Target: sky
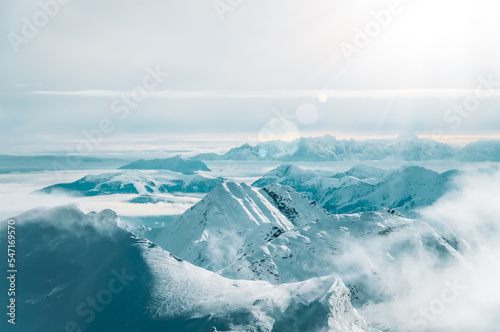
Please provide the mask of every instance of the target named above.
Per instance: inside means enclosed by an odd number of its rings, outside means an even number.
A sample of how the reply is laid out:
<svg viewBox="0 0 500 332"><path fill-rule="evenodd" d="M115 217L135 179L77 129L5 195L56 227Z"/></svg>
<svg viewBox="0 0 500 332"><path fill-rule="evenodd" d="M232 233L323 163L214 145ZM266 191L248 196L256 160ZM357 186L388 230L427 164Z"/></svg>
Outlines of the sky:
<svg viewBox="0 0 500 332"><path fill-rule="evenodd" d="M500 1L429 0L361 0L347 1L317 0L305 1L289 0L265 1L261 0L123 1L27 0L22 2L6 1L0 4L0 115L0 154L44 153L69 150L75 143L91 140L99 142L93 151L135 150L154 147L175 149L186 145L218 148L267 139L291 139L301 136L316 136L328 133L335 136L363 138L393 136L409 132L441 140L498 139L500 84Z"/></svg>

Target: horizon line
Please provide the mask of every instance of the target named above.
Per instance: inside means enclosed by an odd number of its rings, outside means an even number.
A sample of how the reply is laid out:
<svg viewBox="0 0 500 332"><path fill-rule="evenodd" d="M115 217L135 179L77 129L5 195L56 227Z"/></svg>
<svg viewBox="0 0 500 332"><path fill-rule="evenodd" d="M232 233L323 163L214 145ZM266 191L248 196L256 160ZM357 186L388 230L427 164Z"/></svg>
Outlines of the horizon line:
<svg viewBox="0 0 500 332"><path fill-rule="evenodd" d="M479 87L475 89L457 89L453 88L441 89L362 89L304 90L191 90L162 90L158 91L130 90L42 90L30 91L29 94L34 95L70 96L81 97L102 97L115 98L134 93L139 94L145 93L145 97L172 99L183 99L187 98L202 99L246 99L255 98L268 99L291 98L322 98L325 102L328 98L349 99L369 99L392 98L448 98L474 96L485 98L489 98L500 97L500 89L487 89Z"/></svg>

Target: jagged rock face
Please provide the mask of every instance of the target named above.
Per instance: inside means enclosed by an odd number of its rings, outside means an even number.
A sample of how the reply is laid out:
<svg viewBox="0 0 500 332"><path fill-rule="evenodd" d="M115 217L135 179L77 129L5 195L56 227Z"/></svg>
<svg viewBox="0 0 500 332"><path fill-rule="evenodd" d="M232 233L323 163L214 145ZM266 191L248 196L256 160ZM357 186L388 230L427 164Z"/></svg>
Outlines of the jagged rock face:
<svg viewBox="0 0 500 332"><path fill-rule="evenodd" d="M305 195L299 193L291 187L275 183L266 186L262 188L261 192L267 194L269 200L291 221L294 226L298 226L319 220L328 216L329 214L325 210L318 206L315 201L309 201Z"/></svg>

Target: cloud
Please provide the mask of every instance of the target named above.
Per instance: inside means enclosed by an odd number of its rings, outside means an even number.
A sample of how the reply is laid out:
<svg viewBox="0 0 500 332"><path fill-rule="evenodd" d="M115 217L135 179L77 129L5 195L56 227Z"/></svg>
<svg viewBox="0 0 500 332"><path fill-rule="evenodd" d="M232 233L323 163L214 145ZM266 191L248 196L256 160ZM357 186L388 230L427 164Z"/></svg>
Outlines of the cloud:
<svg viewBox="0 0 500 332"><path fill-rule="evenodd" d="M270 99L293 98L317 98L321 95L325 95L329 98L344 99L366 99L373 98L377 99L396 98L455 98L473 96L478 93L482 95L489 95L492 97L500 97L500 89L491 90L483 89L398 89L376 90L342 90L298 90L228 91L212 91L208 90L186 91L174 90L152 91L147 92L147 97L174 99L182 99L186 98L191 99L250 99L257 98ZM98 97L104 97L115 98L133 93L132 91L104 90L86 90L60 91L41 90L29 92L31 94L40 95L63 96Z"/></svg>
<svg viewBox="0 0 500 332"><path fill-rule="evenodd" d="M500 319L496 313L500 308L500 290L497 284L500 273L500 244L498 240L500 233L500 225L497 217L500 213L500 207L497 203L500 192L500 172L497 167L487 169L458 176L455 180L455 187L446 194L433 205L420 211L422 218L432 226L460 251L463 258L448 266L436 266L432 269L425 269L416 262L408 272L413 275L413 283L408 291L409 297L400 299L396 304L401 307L411 308L409 317L402 325L413 331L497 331Z"/></svg>

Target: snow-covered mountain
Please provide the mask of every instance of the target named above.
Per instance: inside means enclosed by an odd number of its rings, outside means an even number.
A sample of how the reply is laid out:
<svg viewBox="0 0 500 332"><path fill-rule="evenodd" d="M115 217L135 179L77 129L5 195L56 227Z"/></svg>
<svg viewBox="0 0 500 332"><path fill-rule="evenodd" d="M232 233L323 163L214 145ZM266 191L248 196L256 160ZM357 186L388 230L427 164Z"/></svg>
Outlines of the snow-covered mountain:
<svg viewBox="0 0 500 332"><path fill-rule="evenodd" d="M274 284L297 282L334 274L339 275L351 291L353 304L363 312L372 312L374 304L393 303L400 296L404 296L409 288L415 287L413 277L405 272L414 264L432 271L461 261L462 257L449 243L424 222L406 218L395 212L367 212L352 214L332 215L290 187L274 183L259 189L242 184L228 183L216 188L174 223L172 227L160 232L153 241L192 263L231 279L264 280ZM384 326L384 320L390 320L389 316L370 317L379 326Z"/></svg>
<svg viewBox="0 0 500 332"><path fill-rule="evenodd" d="M284 164L268 172L260 179L254 182L252 185L259 187L274 183L279 183L283 185L287 185L301 192L313 192L320 188L327 189L336 188L346 184L352 183L363 182L372 184L377 183L390 172L378 168L362 165L356 166L345 172L339 173L331 171L307 169L292 165Z"/></svg>
<svg viewBox="0 0 500 332"><path fill-rule="evenodd" d="M144 195L171 192L202 193L208 192L219 184L223 182L223 178L212 178L196 174L190 175L167 171L160 171L149 173L139 171L130 170L114 173L105 173L97 175L88 175L74 182L58 184L43 188L39 191L45 193L62 192L77 195L90 196L116 194L139 194Z"/></svg>
<svg viewBox="0 0 500 332"><path fill-rule="evenodd" d="M275 283L305 280L312 277L337 273L352 277L356 270L377 274L375 270L366 270L368 266L361 267L354 261L345 266L324 260L324 256L339 258L341 254L350 252L359 235L368 235L359 242L370 241L374 235L377 242L373 246L384 247L386 251L375 254L384 256L390 242L386 240L393 231L403 229L393 238L417 241L410 248L422 247L422 242L436 248L443 246L448 250L447 244L428 225L403 217L395 211L372 212L350 215L331 215L317 204L288 186L275 183L269 184L260 189L246 185L229 182L218 186L175 221L157 234L153 241L169 251L194 264L232 278L263 279ZM425 176L429 170L411 167L387 174L376 169L359 167L339 175L341 183L350 174L366 175L384 174L385 180L375 185L360 181L348 186L350 190L342 193L357 193L363 185L367 188L364 202L395 189L385 184L391 182L400 190L404 191L410 187L421 196L431 200L429 192L419 187L427 182L438 183L441 175L433 172ZM308 255L317 252L321 252L317 260L303 255L294 256L286 245L297 241L298 250L307 250ZM295 265L280 272L273 260L276 256ZM375 202L357 207L376 208ZM416 194L415 205L422 204L428 201L419 201L420 197ZM366 253L360 260L365 263L371 259ZM289 168L283 167L286 174L297 174ZM418 179L407 185L406 179ZM362 289L362 284L359 280L355 286ZM348 262L348 256L343 256L341 260ZM371 299L375 298L375 294L369 294ZM364 274L359 278L367 278ZM395 196L389 196L393 201Z"/></svg>
<svg viewBox="0 0 500 332"><path fill-rule="evenodd" d="M366 211L377 211L383 208L395 209L404 214L413 215L415 209L432 204L448 190L451 184L451 180L460 172L450 171L440 174L434 171L415 166L410 166L391 171L361 165L352 168L345 172L337 173L304 169L290 165L282 165L267 173L253 184L258 187L272 183L278 183L290 186L314 200L321 206L331 213L352 213Z"/></svg>
<svg viewBox="0 0 500 332"><path fill-rule="evenodd" d="M164 248L196 265L215 271L240 258L250 250L267 242L295 226L257 189L244 184L229 182L220 185L215 188L200 201L182 215L172 224L160 233L155 242Z"/></svg>
<svg viewBox="0 0 500 332"><path fill-rule="evenodd" d="M154 241L167 250L197 265L213 271L219 270L243 257L249 252L297 226L323 218L329 214L325 211L294 190L277 184L259 189L243 184L230 182L219 185L173 223L160 232Z"/></svg>
<svg viewBox="0 0 500 332"><path fill-rule="evenodd" d="M309 169L305 169L288 164L283 164L274 169L273 169L266 173L263 177L252 184L253 186L262 187L274 183L278 183L283 185L287 185L296 189L307 184L310 180L320 178L333 178L337 173L330 171L321 171Z"/></svg>
<svg viewBox="0 0 500 332"><path fill-rule="evenodd" d="M413 215L413 211L418 208L431 205L449 189L451 179L459 173L458 171L450 171L440 174L422 167L412 166L408 166L397 170L389 174L378 183L372 184L364 182L352 183L348 185L344 185L325 194L322 199L322 205L327 210L333 213L350 213L364 211L376 211L382 208L387 207L398 211L404 214Z"/></svg>
<svg viewBox="0 0 500 332"><path fill-rule="evenodd" d="M361 160L382 160L386 159L405 160L418 160L449 159L457 157L460 149L446 144L428 139L421 139L416 136L402 136L393 140L370 140L358 141L353 139L347 140L339 140L330 135L318 137L299 138L291 142L277 141L269 141L253 146L246 143L239 147L233 148L223 155L211 153L198 155L190 159L197 160L266 160L289 161L328 161Z"/></svg>
<svg viewBox="0 0 500 332"><path fill-rule="evenodd" d="M195 266L178 258L147 240L141 239L119 227L119 221L115 213L109 210L85 214L73 205L50 209L35 209L15 218L18 237L16 242L17 276L16 309L19 315L15 328L24 332L57 331L239 331L370 331L368 324L351 305L349 291L336 275L276 286L263 281L230 280ZM7 331L10 327L6 318L0 321L0 330ZM0 278L0 287L8 290L8 278ZM0 243L7 243L7 232L1 232ZM2 292L2 303L6 302L7 292ZM8 221L2 221L1 226L6 229Z"/></svg>
<svg viewBox="0 0 500 332"><path fill-rule="evenodd" d="M226 183L214 189L201 201L187 211L169 227L160 232L154 240L159 245L194 264L231 278L258 279L276 283L301 281L314 277L337 273L353 282L349 285L359 301L376 300L381 302L383 296L390 296L390 292L380 290L388 280L381 277L380 270L388 268L387 264L394 264L395 260L406 255L418 255L423 257L433 251L441 251L440 258L454 255L454 249L427 225L419 221L403 218L396 213L384 212L368 212L349 215L331 215L316 204L290 187L274 183L259 189L244 184ZM408 246L405 252L401 251L405 242ZM354 256L361 253L361 257Z"/></svg>
<svg viewBox="0 0 500 332"><path fill-rule="evenodd" d="M151 170L167 170L181 173L186 174L193 174L199 171L212 171L203 162L196 160L188 160L179 155L177 156L165 159L138 160L126 165L119 167L119 169Z"/></svg>

